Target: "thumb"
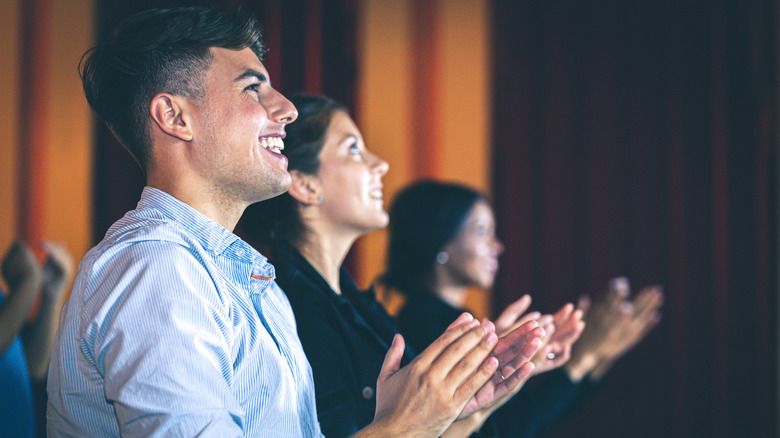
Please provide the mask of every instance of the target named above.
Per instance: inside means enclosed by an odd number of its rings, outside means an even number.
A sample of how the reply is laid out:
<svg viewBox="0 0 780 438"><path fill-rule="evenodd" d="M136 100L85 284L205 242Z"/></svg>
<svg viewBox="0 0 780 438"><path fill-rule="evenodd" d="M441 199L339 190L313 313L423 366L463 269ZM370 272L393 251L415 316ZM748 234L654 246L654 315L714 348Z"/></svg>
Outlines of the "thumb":
<svg viewBox="0 0 780 438"><path fill-rule="evenodd" d="M401 361L405 348L405 343L402 335L396 334L394 337L391 345L387 352L378 377L378 384L387 380L400 369Z"/></svg>
<svg viewBox="0 0 780 438"><path fill-rule="evenodd" d="M527 311L531 303L531 296L526 294L518 300L509 305L496 320L495 323L498 332L502 332L510 328L518 319L523 313Z"/></svg>

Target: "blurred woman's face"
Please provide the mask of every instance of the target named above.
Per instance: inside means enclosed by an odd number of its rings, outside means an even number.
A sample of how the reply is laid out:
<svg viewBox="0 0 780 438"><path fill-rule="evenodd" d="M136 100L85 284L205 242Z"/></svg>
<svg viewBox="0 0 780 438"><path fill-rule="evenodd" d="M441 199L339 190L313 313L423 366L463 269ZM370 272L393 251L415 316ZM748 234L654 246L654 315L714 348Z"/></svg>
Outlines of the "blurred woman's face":
<svg viewBox="0 0 780 438"><path fill-rule="evenodd" d="M320 183L323 200L320 205L323 219L328 221L334 230L344 229L361 234L371 230L385 227L388 223L388 215L384 208L382 179L389 169L388 163L367 150L361 134L353 120L344 111L335 111L327 131L325 141L319 157L320 165L317 177Z"/></svg>
<svg viewBox="0 0 780 438"><path fill-rule="evenodd" d="M482 200L474 204L462 226L453 240L447 244L443 250L448 254L449 259L443 266L449 276L465 286L476 286L484 288L492 287L498 268L498 258L504 249L502 244L495 235L495 219L490 205L486 201Z"/></svg>

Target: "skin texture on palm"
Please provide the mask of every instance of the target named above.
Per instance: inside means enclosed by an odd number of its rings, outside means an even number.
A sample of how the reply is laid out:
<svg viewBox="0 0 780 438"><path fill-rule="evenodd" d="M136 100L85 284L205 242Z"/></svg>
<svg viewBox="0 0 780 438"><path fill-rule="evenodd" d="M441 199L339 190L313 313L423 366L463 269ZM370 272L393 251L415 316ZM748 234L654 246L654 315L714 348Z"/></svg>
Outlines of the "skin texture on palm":
<svg viewBox="0 0 780 438"><path fill-rule="evenodd" d="M530 306L531 302L530 296L526 295L508 306L496 320L496 331L502 333L523 325L530 321L536 321L544 330L545 334L542 338L540 347L531 360L534 365L533 376L561 367L568 361L572 346L579 338L586 324L582 321L583 313L580 309L575 310L573 304L568 303L563 306L553 315L543 315L539 312L526 312Z"/></svg>
<svg viewBox="0 0 780 438"><path fill-rule="evenodd" d="M494 411L502 406L521 390L528 378L563 366L568 360L573 343L577 341L584 328L585 324L582 320L583 313L579 309L575 310L573 305L569 303L565 305L553 315L542 315L539 311L527 312L532 302L530 295L525 295L508 306L496 320L495 325L497 333L509 334L524 328L526 333L531 329L534 336L539 336L534 342L535 351L528 351L528 362L524 364L522 370L494 404L477 412L464 422L468 422L468 427L464 424L463 429L469 433L453 436L467 436L471 432L479 430L484 422ZM500 381L500 376L494 378Z"/></svg>
<svg viewBox="0 0 780 438"><path fill-rule="evenodd" d="M377 410L374 422L356 436L377 436L390 433L394 436L467 436L492 412L518 391L531 375L534 367L530 360L539 348L544 332L535 321L530 321L499 337L495 333L495 326L489 321L480 323L465 312L448 328L446 332L406 367L399 368L404 346L402 337L396 334L377 382ZM476 347L472 347L475 335L482 332L482 339ZM455 420L464 420L452 428L448 429ZM497 371L500 367L503 378Z"/></svg>
<svg viewBox="0 0 780 438"><path fill-rule="evenodd" d="M520 390L525 382L534 374L535 366L532 359L539 353L539 349L543 344L543 340L547 335L545 331L534 318L522 317L516 317L526 310L530 304L530 297L526 295L522 298L508 307L502 316L498 318L496 324L484 319L483 323L493 328L497 333L501 333L494 354L499 360L499 372L476 396L472 404L467 407L459 418L464 418L479 410L486 410L491 412L499 407ZM448 331L459 324L462 317L469 314L465 313L448 327ZM513 317L518 321L513 324L510 322Z"/></svg>
<svg viewBox="0 0 780 438"><path fill-rule="evenodd" d="M529 321L524 324L500 336L493 354L499 361L499 367L500 373L496 373L490 380L475 396L467 405L459 418L464 418L479 410L485 409L494 410L498 408L519 391L527 380L532 376L534 369L532 358L542 345L542 339L546 334L536 321Z"/></svg>
<svg viewBox="0 0 780 438"><path fill-rule="evenodd" d="M583 297L578 306L585 314L586 327L579 342L574 345L567 369L573 380L577 381L588 375L595 380L601 378L617 360L639 343L661 320L660 308L664 298L662 288L657 285L644 288L631 299L629 281L621 277L610 281L608 290L600 300L592 304L589 297Z"/></svg>
<svg viewBox="0 0 780 438"><path fill-rule="evenodd" d="M462 323L448 330L408 365L400 369L400 364L404 349L404 341L400 335L396 335L385 359L377 381L377 408L374 422L356 435L360 437L383 436L401 436L418 437L439 436L455 419L476 392L495 374L499 361L490 355L496 345L497 337L490 327L475 320L461 317Z"/></svg>

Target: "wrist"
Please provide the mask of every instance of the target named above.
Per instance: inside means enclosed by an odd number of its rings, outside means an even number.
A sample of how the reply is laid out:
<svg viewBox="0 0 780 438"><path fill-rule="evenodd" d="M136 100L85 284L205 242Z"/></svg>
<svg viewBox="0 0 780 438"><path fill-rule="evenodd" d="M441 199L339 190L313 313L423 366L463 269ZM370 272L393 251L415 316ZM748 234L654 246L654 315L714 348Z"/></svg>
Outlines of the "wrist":
<svg viewBox="0 0 780 438"><path fill-rule="evenodd" d="M609 359L602 359L591 371L588 376L590 380L596 381L601 380L607 372L612 366L616 360L616 358L611 358Z"/></svg>
<svg viewBox="0 0 780 438"><path fill-rule="evenodd" d="M573 382L578 383L587 375L592 372L595 367L599 364L599 360L597 356L593 354L586 354L579 357L573 357L565 364L563 368Z"/></svg>

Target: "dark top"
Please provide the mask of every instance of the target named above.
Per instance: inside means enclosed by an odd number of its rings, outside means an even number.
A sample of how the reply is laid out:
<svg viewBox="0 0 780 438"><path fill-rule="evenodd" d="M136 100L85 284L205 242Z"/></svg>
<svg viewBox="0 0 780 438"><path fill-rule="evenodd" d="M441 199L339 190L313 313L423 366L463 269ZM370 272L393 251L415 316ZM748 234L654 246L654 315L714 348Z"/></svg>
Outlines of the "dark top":
<svg viewBox="0 0 780 438"><path fill-rule="evenodd" d="M276 280L290 300L296 319L298 334L313 371L318 416L323 434L329 438L349 436L372 422L376 405L376 382L386 353L397 330L395 322L376 300L373 291L360 292L345 270L341 269L341 295L336 294L319 274L295 248L289 246L275 250L273 263L276 269ZM408 347L404 357L404 364L413 357Z"/></svg>
<svg viewBox="0 0 780 438"><path fill-rule="evenodd" d="M572 382L564 371L559 369L540 376L542 381L529 383L515 396L490 416L491 427L495 429L500 437L527 437L536 436L551 426L565 414L579 397L583 385ZM413 293L398 315L398 325L407 343L415 350L429 344L443 332L451 322L466 310L454 307L432 293L426 292Z"/></svg>
<svg viewBox="0 0 780 438"><path fill-rule="evenodd" d="M294 247L286 246L275 251L273 260L277 276L276 280L288 297L295 314L298 333L305 352L313 371L318 415L322 432L328 438L349 436L372 422L376 405L376 382L385 356L394 336L398 331L396 322L376 299L373 290L360 291L342 266L340 273L340 284L342 295L336 294L322 277ZM474 437L487 438L497 436L491 424L486 424ZM407 364L414 356L408 344L401 365Z"/></svg>

